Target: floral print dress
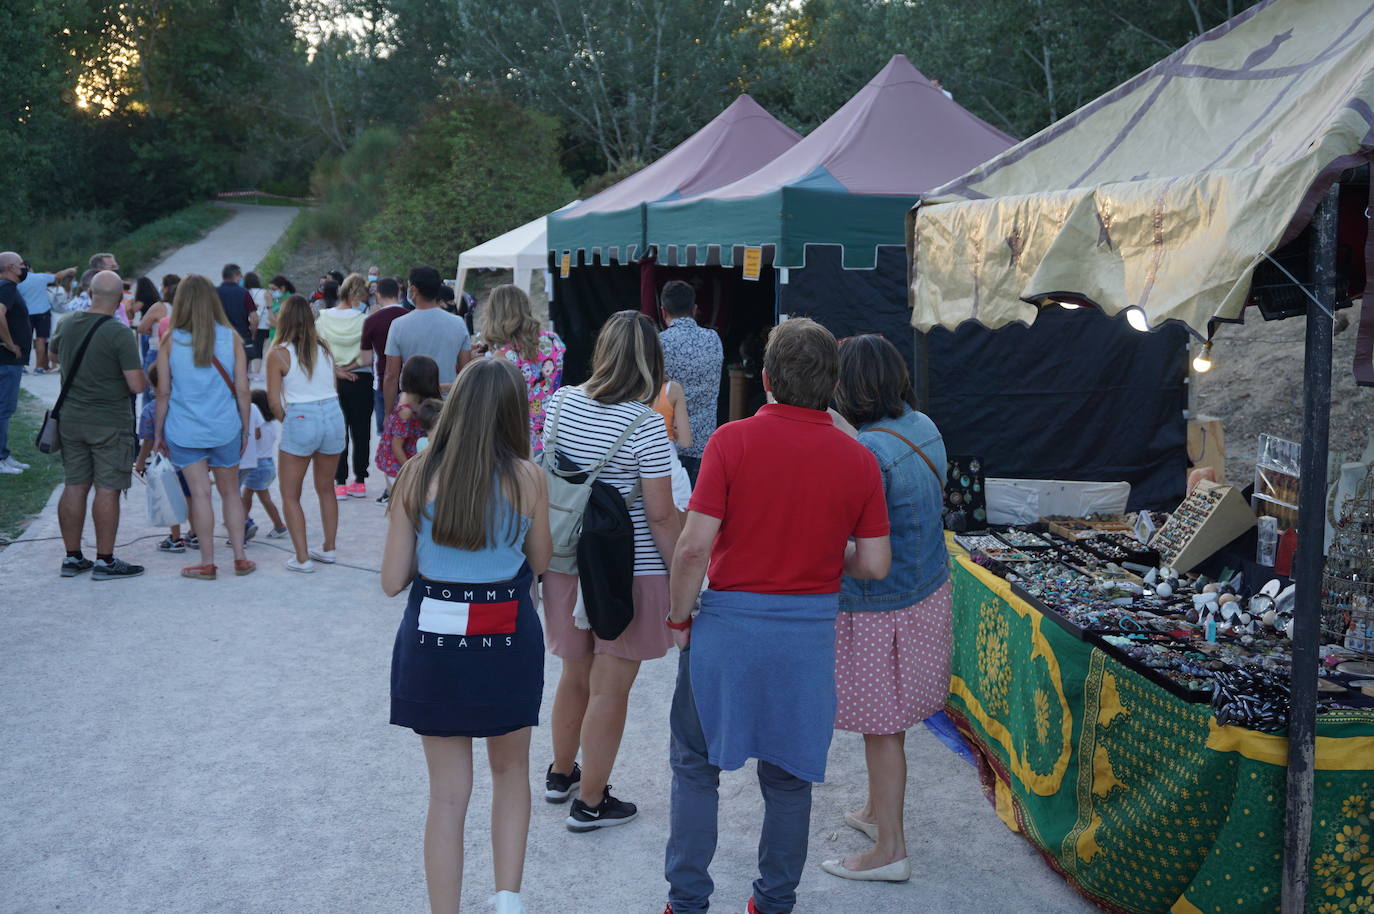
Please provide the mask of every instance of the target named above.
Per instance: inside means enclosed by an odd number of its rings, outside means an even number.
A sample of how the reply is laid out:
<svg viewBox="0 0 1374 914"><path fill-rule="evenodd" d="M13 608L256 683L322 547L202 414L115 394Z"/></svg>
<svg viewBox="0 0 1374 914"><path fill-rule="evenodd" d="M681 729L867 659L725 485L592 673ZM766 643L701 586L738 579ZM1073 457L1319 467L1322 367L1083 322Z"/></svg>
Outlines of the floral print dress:
<svg viewBox="0 0 1374 914"><path fill-rule="evenodd" d="M518 349L509 345L493 347L486 356L490 358L505 358L517 367L525 378L529 393L531 452L535 458L542 453L542 441L547 402L561 385L566 348L558 335L551 331L540 331L537 356L533 359L526 359Z"/></svg>
<svg viewBox="0 0 1374 914"><path fill-rule="evenodd" d="M419 439L425 435L425 431L418 418L414 407L399 402L387 418L380 438L375 457L375 464L385 475L394 479L400 471L401 464L393 452L392 442L399 437L403 442L403 450L409 459L417 454L416 446Z"/></svg>

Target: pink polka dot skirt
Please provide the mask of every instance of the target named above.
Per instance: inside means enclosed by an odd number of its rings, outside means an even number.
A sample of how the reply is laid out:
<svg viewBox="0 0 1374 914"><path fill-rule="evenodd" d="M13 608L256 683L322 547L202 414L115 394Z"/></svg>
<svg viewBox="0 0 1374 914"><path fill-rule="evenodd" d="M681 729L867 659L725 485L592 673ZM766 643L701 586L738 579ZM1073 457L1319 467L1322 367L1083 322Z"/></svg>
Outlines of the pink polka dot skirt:
<svg viewBox="0 0 1374 914"><path fill-rule="evenodd" d="M947 582L918 604L901 610L872 612L839 612L836 624L837 729L866 734L892 734L907 730L943 708L949 689L952 628L951 584Z"/></svg>

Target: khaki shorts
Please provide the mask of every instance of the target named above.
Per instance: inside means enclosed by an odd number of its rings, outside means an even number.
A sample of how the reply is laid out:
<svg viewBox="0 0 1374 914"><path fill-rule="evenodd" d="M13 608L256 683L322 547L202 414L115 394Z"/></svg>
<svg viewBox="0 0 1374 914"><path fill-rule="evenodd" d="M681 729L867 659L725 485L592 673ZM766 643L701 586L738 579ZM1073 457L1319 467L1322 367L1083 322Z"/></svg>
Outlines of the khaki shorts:
<svg viewBox="0 0 1374 914"><path fill-rule="evenodd" d="M78 422L62 421L59 425L61 447L60 452L63 462L65 483L69 485L89 485L93 483L96 487L123 491L130 488L132 480L132 465L135 457L134 438L129 427L107 427Z"/></svg>

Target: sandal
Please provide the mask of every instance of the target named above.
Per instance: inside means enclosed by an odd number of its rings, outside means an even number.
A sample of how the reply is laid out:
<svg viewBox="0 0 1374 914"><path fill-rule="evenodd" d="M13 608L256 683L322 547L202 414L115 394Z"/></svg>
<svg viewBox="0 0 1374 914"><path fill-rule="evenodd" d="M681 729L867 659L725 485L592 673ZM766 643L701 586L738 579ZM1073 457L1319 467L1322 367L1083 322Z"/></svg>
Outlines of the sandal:
<svg viewBox="0 0 1374 914"><path fill-rule="evenodd" d="M256 569L256 562L247 559L241 560L235 559L234 562L234 573L238 576L244 576L253 573Z"/></svg>
<svg viewBox="0 0 1374 914"><path fill-rule="evenodd" d="M211 581L216 579L217 575L217 567L213 564L201 564L182 568L181 575L188 578Z"/></svg>

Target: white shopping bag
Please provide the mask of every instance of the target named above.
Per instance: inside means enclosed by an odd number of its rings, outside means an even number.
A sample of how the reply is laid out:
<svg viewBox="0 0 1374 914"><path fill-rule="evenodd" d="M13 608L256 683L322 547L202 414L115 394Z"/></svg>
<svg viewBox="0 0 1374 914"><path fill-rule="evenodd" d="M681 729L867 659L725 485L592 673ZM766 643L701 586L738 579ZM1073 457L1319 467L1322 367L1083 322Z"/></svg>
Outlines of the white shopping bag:
<svg viewBox="0 0 1374 914"><path fill-rule="evenodd" d="M172 463L161 455L156 455L146 471L144 479L147 487L147 514L149 523L155 526L168 527L185 523L188 515L187 503L175 468Z"/></svg>

